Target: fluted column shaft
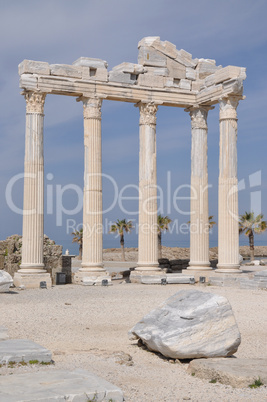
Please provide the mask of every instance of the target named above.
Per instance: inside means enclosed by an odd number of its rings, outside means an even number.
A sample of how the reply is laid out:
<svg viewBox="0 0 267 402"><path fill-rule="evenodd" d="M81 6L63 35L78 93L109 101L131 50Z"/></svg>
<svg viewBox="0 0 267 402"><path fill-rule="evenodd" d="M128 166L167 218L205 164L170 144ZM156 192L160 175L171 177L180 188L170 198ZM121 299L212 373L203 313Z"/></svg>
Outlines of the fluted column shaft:
<svg viewBox="0 0 267 402"><path fill-rule="evenodd" d="M45 272L43 268L44 267L43 258L43 225L44 203L44 169L43 146L43 130L45 93L25 92L26 108L26 122L25 143L24 184L23 228L22 261L19 272L24 273L41 273Z"/></svg>
<svg viewBox="0 0 267 402"><path fill-rule="evenodd" d="M100 272L104 271L103 266L103 247L102 206L102 165L101 142L101 112L102 100L97 98L83 98L84 118L84 189L83 212L83 247L82 268L78 271Z"/></svg>
<svg viewBox="0 0 267 402"><path fill-rule="evenodd" d="M153 103L144 104L139 102L138 106L140 111L140 121L139 125L140 141L139 166L139 227L138 250L138 265L136 270L141 271L155 271L159 270L158 265L157 221L157 183L156 160L156 114L158 107Z"/></svg>
<svg viewBox="0 0 267 402"><path fill-rule="evenodd" d="M230 97L220 100L220 148L219 171L219 193L218 206L219 210L218 229L218 259L217 272L241 272L239 269L239 234L238 211L238 190L237 167L237 116L236 109L240 98L234 97Z"/></svg>
<svg viewBox="0 0 267 402"><path fill-rule="evenodd" d="M207 118L209 107L190 108L192 138L191 149L191 190L190 213L190 261L188 269L201 270L211 269L209 259L209 218L208 195L208 179L207 156Z"/></svg>

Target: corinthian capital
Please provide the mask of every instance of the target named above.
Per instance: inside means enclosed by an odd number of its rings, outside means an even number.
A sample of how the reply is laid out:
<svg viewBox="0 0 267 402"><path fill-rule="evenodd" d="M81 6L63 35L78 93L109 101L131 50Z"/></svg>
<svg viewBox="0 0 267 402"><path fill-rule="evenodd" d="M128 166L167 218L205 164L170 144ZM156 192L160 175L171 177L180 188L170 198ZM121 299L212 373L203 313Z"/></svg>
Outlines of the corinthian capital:
<svg viewBox="0 0 267 402"><path fill-rule="evenodd" d="M139 103L137 106L139 107L140 113L140 125L156 125L156 115L158 108L159 107L152 102L148 103Z"/></svg>
<svg viewBox="0 0 267 402"><path fill-rule="evenodd" d="M83 112L85 120L86 119L97 119L101 120L101 115L102 99L95 97L91 97L93 98L84 98L82 99L84 112Z"/></svg>
<svg viewBox="0 0 267 402"><path fill-rule="evenodd" d="M25 92L24 95L26 102L26 113L34 113L43 114L44 110L45 97L46 95L45 93L27 92Z"/></svg>
<svg viewBox="0 0 267 402"><path fill-rule="evenodd" d="M233 120L237 120L237 114L236 109L238 105L240 99L241 98L232 96L232 97L225 98L221 99L219 103L220 107L220 120L230 119Z"/></svg>
<svg viewBox="0 0 267 402"><path fill-rule="evenodd" d="M203 129L207 130L208 126L207 127L207 122L208 110L211 108L209 107L201 107L197 108L193 108L186 111L189 111L191 119L191 125L192 129Z"/></svg>

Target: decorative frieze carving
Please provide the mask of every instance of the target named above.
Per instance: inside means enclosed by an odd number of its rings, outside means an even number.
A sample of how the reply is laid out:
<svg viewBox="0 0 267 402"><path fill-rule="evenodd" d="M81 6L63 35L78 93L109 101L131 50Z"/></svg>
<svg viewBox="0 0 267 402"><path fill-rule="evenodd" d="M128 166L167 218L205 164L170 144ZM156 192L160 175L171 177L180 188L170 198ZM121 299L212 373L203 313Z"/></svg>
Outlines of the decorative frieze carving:
<svg viewBox="0 0 267 402"><path fill-rule="evenodd" d="M139 103L138 105L140 112L140 125L156 125L156 115L158 108L158 106L153 102L149 102L151 103Z"/></svg>
<svg viewBox="0 0 267 402"><path fill-rule="evenodd" d="M101 120L101 115L102 99L95 97L91 98L82 98L83 103L83 107L84 111L83 114L85 119L96 119Z"/></svg>
<svg viewBox="0 0 267 402"><path fill-rule="evenodd" d="M224 98L219 101L220 109L220 121L223 120L229 120L229 119L238 121L237 120L237 114L236 109L238 105L240 98L238 97L227 97L229 98Z"/></svg>
<svg viewBox="0 0 267 402"><path fill-rule="evenodd" d="M27 91L27 92L24 93L25 101L26 99L26 113L34 113L43 114L44 110L45 96L47 95L44 93L39 93Z"/></svg>

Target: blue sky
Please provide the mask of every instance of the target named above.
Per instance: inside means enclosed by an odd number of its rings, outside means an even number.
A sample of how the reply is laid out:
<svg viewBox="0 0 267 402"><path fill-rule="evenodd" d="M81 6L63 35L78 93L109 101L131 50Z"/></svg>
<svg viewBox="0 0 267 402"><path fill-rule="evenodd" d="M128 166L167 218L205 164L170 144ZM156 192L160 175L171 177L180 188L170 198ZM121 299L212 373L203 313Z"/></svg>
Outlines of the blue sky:
<svg viewBox="0 0 267 402"><path fill-rule="evenodd" d="M100 58L109 62L108 70L124 61L137 62L137 45L140 39L146 36L160 36L161 40L167 40L191 53L193 57L215 59L218 65L235 65L247 68L247 78L244 84L245 100L240 102L238 109L238 174L242 188L239 194L239 213L250 209L251 204L259 206L259 195L261 198L262 212L267 219L266 159L267 33L266 27L267 5L266 0L226 0L222 2L217 0L141 0L130 1L124 0L71 1L67 0L45 1L12 0L0 2L0 30L1 34L0 53L0 187L0 240L15 233L22 234L22 216L11 210L6 200L6 188L12 178L23 172L25 121L25 100L20 94L17 66L24 59L28 59L60 64L70 64L81 56ZM45 233L60 244L74 252L78 251L77 246L71 244L71 237L68 231L69 219L73 219L76 225L82 223L82 211L76 214L62 215L62 225L56 217L56 203L61 204L60 193L66 185L73 184L83 189L83 126L82 105L73 98L51 95L46 97L44 137L45 167L45 200L53 193L53 211L45 216ZM164 194L163 214L167 214L179 225L189 220L189 216L168 208L168 196L167 181L171 182L171 195L178 186L190 184L190 117L183 109L160 107L157 115L158 183ZM126 184L138 185L138 128L139 112L132 104L104 101L102 110L103 160L103 173L112 177L116 182L120 192ZM208 114L208 154L209 182L211 186L209 196L210 213L217 221L217 196L219 141L219 112L217 107ZM104 222L109 222L119 218L136 219L137 201L124 201L123 208L130 212L126 213L117 205L104 215ZM163 235L163 244L175 246L189 246L189 235L180 233L173 226L173 234ZM104 206L108 210L114 197L114 188L109 179L103 179ZM62 200L65 210L77 207L77 193L69 190L63 193ZM22 208L23 182L18 179L13 188L12 199L18 208ZM119 241L110 235L104 235L104 247L119 247ZM134 233L126 237L126 246L137 246L137 237ZM189 211L189 199L179 202L180 211ZM266 244L267 235L256 237L256 244ZM217 245L217 232L216 227L211 236L211 245ZM136 196L136 191L128 189L124 196ZM179 195L188 197L189 191L185 188ZM247 238L241 238L241 243L248 243Z"/></svg>

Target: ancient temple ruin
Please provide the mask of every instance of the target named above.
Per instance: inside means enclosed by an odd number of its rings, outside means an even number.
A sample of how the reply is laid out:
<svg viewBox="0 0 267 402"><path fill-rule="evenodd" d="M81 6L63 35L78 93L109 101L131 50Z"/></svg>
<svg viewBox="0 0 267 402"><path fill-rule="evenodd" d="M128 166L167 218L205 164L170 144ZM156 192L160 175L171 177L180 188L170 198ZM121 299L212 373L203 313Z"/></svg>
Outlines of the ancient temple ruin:
<svg viewBox="0 0 267 402"><path fill-rule="evenodd" d="M160 271L158 264L157 235L155 228L157 223L156 128L156 115L159 106L183 107L191 119L192 144L191 155L191 205L191 215L190 222L199 228L190 234L190 263L188 269L194 271L205 271L210 269L209 256L209 232L201 230L208 225L207 115L218 102L220 107L219 213L218 230L218 261L217 272L239 272L238 191L236 142L237 138L237 108L239 101L243 99L243 82L246 77L245 68L233 66L216 66L215 60L205 59L193 59L191 54L183 50L177 50L173 43L161 41L159 37L145 37L139 43L138 65L125 62L108 71L107 62L99 59L81 57L71 65L51 64L44 62L25 60L19 65L20 85L26 100L26 132L22 261L20 270L15 276L15 283L30 286L39 286L41 279L50 282L43 263L43 208L44 188L43 135L44 105L46 96L54 94L72 96L83 103L84 133L84 210L83 214L84 234L82 267L76 276L77 283L82 282L84 277L94 277L100 280L106 276L102 258L102 230L86 231L86 227L98 228L102 226L101 107L103 100L130 102L140 109L139 215L139 249L138 265L131 275L131 281L139 281L142 275L157 275Z"/></svg>

